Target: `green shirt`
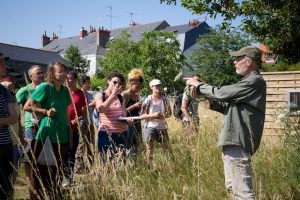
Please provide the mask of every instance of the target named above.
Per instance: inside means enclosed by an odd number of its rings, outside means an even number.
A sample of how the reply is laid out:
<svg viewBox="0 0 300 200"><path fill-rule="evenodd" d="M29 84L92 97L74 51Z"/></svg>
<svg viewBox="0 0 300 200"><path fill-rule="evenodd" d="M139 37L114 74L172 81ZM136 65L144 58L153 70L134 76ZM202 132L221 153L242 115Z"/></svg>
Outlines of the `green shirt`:
<svg viewBox="0 0 300 200"><path fill-rule="evenodd" d="M16 95L17 102L23 106L24 106L26 102L35 90L35 87L31 86L33 85L31 84L28 85L23 87L19 89ZM25 130L32 127L33 126L32 117L32 113L27 111L25 111L24 116L24 126Z"/></svg>
<svg viewBox="0 0 300 200"><path fill-rule="evenodd" d="M198 94L202 94L214 100L210 107L213 110L220 112L224 114L224 121L222 130L219 136L219 145L222 146L233 145L240 146L249 154L253 155L259 147L263 131L265 117L266 101L266 83L258 71L253 71L236 84L224 86L219 88L206 84L200 85L197 89Z"/></svg>
<svg viewBox="0 0 300 200"><path fill-rule="evenodd" d="M72 102L69 91L65 86L61 85L60 91L56 91L55 86L52 84L47 83L43 83L39 85L39 86L32 95L33 100L39 103L42 106L40 107L48 110L51 108L55 108L56 112L53 117L45 117L47 116L42 117L36 137L37 140L45 140L48 134L52 143L56 143L65 144L69 142L69 134L67 116L67 106Z"/></svg>

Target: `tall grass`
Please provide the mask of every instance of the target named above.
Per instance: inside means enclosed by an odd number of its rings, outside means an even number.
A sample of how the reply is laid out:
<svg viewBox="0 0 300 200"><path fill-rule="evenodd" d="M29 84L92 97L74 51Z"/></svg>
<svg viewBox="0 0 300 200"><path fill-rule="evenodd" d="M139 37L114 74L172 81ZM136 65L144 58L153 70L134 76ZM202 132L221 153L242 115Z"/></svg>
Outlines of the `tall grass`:
<svg viewBox="0 0 300 200"><path fill-rule="evenodd" d="M180 123L172 117L168 119L170 140L174 155L170 157L164 154L160 146L157 145L154 152L154 167L149 169L144 157L144 148L142 144L140 147L140 153L134 165L129 162L124 162L120 159L115 159L112 163L104 165L99 161L98 157L90 172L85 174L75 175L76 185L72 187L68 187L64 191L66 199L105 199L109 200L126 199L138 200L141 199L149 200L156 199L202 199L207 200L230 199L226 192L224 185L223 168L220 149L216 146L220 125L222 121L222 116L206 109L205 104L200 107L200 128L198 133L193 133L188 136L184 135ZM297 141L286 139L279 144L272 146L268 146L262 143L259 150L253 158L254 183L256 194L258 199L300 199L299 192L300 170L299 153L299 137ZM17 186L16 197L21 199L27 195L22 188L25 187L20 180Z"/></svg>
<svg viewBox="0 0 300 200"><path fill-rule="evenodd" d="M259 197L262 199L300 199L300 120L299 115L286 115L282 120L283 129L280 131L279 142L277 142L277 145L269 146L263 146L257 155L255 161L254 159L254 164L256 176L257 187L257 191L260 191Z"/></svg>

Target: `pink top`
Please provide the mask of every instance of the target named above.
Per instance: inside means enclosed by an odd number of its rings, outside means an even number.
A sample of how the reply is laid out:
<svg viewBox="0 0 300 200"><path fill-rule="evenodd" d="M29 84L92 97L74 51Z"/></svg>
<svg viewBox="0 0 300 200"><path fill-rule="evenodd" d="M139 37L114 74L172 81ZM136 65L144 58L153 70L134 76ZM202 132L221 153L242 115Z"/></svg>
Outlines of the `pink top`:
<svg viewBox="0 0 300 200"><path fill-rule="evenodd" d="M112 133L121 133L125 132L125 123L118 121L117 122L118 117L123 115L123 108L118 98L116 98L111 104L107 111L103 113L101 112L99 116L100 116L100 123L99 129L100 131L104 131Z"/></svg>

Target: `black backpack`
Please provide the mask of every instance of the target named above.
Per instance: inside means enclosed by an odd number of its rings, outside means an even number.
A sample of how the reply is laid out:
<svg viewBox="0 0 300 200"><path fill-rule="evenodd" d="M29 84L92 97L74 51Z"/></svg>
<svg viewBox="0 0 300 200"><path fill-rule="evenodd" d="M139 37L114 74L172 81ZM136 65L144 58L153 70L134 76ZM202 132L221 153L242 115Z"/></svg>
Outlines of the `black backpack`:
<svg viewBox="0 0 300 200"><path fill-rule="evenodd" d="M173 113L174 117L178 119L182 119L183 117L183 113L181 109L182 101L183 93L182 93L176 98L173 108Z"/></svg>
<svg viewBox="0 0 300 200"><path fill-rule="evenodd" d="M182 103L183 93L182 93L176 98L173 108L173 113L174 117L181 120L182 119L184 115L181 109ZM191 101L190 99L188 102L187 108L188 106L188 110L191 110L190 106L192 106Z"/></svg>

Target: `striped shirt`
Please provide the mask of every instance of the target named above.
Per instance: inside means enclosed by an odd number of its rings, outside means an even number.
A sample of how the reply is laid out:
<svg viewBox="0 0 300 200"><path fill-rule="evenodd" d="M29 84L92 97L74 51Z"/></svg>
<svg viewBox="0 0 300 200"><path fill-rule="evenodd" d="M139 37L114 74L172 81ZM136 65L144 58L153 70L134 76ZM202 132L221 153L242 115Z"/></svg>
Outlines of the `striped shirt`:
<svg viewBox="0 0 300 200"><path fill-rule="evenodd" d="M0 118L4 118L8 117L9 113L8 108L8 104L11 103L12 103L12 99L10 95L8 90L3 86L0 83ZM8 144L12 143L12 142L8 126L0 128L0 144Z"/></svg>
<svg viewBox="0 0 300 200"><path fill-rule="evenodd" d="M119 99L117 97L111 104L107 111L104 113L101 112L99 116L100 116L100 124L99 129L100 131L104 131L112 133L121 133L125 132L125 125L124 123L117 120L118 118L119 117L123 115L124 108L122 106Z"/></svg>

